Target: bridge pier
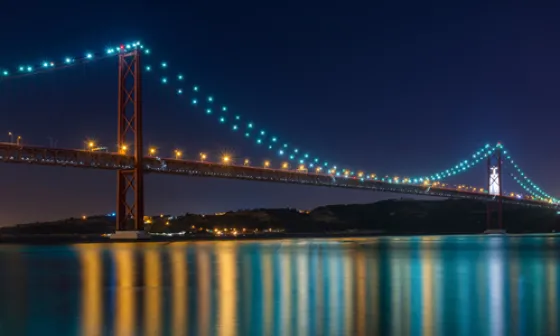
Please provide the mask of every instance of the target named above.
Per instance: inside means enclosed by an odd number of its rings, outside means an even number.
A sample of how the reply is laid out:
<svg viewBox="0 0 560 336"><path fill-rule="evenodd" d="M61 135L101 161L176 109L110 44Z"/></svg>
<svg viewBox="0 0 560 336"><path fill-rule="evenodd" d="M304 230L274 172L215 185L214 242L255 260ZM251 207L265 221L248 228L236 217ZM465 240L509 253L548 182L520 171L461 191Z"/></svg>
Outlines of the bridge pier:
<svg viewBox="0 0 560 336"><path fill-rule="evenodd" d="M126 154L130 149L134 154L134 166L130 169L120 169L117 173L117 198L116 221L116 232L110 238L115 239L147 239L150 235L143 230L144 208L143 152L141 84L141 71L140 50L136 49L130 52L121 51L119 55L118 120L117 145L119 154Z"/></svg>
<svg viewBox="0 0 560 336"><path fill-rule="evenodd" d="M125 230L121 231L117 231L109 237L112 239L117 240L144 240L149 239L151 238L150 234L145 231L130 231Z"/></svg>
<svg viewBox="0 0 560 336"><path fill-rule="evenodd" d="M506 231L503 225L503 204L501 197L487 203L486 230L483 232L486 234L505 234Z"/></svg>

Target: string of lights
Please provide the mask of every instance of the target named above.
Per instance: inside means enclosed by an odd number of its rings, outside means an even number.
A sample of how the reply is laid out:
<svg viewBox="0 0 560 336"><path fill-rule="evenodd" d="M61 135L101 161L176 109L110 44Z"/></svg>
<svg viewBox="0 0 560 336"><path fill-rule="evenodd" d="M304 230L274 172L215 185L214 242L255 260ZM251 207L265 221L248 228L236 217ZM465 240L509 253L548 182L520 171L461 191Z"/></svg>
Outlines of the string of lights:
<svg viewBox="0 0 560 336"><path fill-rule="evenodd" d="M347 169L338 170L335 164L329 169L329 163L318 158L311 159L310 154L301 151L296 147L290 147L287 142L281 143L277 136L270 135L263 129L258 129L255 122L249 120L242 123L243 118L238 114L228 117L229 110L227 106L218 104L214 96L208 95L202 99L201 87L197 85L192 85L192 98L190 102L193 107L198 108L210 117L217 115L216 120L221 124L225 124L234 132L242 134L245 138L254 140L257 145L266 147L276 152L280 156L305 167L305 169L315 169L319 171L326 169L335 176L356 177L363 179L378 179L376 174L367 174ZM479 163L483 157L487 157L497 148L487 144L472 155L472 159L462 161L453 167L432 175L412 178L384 177L379 179L385 182L421 184L425 181L437 181L466 171ZM180 72L170 76L165 73L169 68L169 64L163 60L158 66L146 65L145 69L150 73L160 69L163 73L160 78L161 83L165 85L172 83L176 85L174 89L177 95L183 96L186 92L183 87L185 76Z"/></svg>
<svg viewBox="0 0 560 336"><path fill-rule="evenodd" d="M85 64L91 62L110 57L114 57L123 52L127 52L139 48L144 50L144 46L139 42L132 42L113 47L106 48L106 51L91 52L87 52L77 56L72 57L68 56L57 59L45 60L40 62L30 63L23 63L14 68L4 67L0 67L0 80L5 80L9 78L13 78L41 73L49 71L57 70L81 64ZM150 52L147 49L144 51Z"/></svg>
<svg viewBox="0 0 560 336"><path fill-rule="evenodd" d="M186 77L182 72L178 72L171 75L169 65L166 61L157 62L157 66L150 64L145 65L145 70L155 74L163 85L170 85L178 96L189 96L190 105L199 110L209 117L215 118L217 122L229 128L232 132L241 134L245 138L252 141L258 146L264 147L271 151L275 152L278 156L295 164L303 166L307 169L318 171L326 170L337 170L336 164L329 169L329 162L318 157L314 157L308 152L296 146L291 145L285 141L281 141L280 137L259 126L253 121L238 114L232 114L227 105L220 104L216 98L210 94L204 95L201 86L194 84L188 85L189 89L185 89L185 83Z"/></svg>
<svg viewBox="0 0 560 336"><path fill-rule="evenodd" d="M455 165L445 170L433 174L420 177L415 177L411 179L413 183L421 183L426 180L431 181L439 181L445 178L460 174L465 172L469 170L473 167L477 165L486 158L490 155L496 150L497 146L492 147L488 144L487 144L481 148L474 153L472 155L471 159L467 160L463 160Z"/></svg>
<svg viewBox="0 0 560 336"><path fill-rule="evenodd" d="M555 203L559 202L556 198L547 193L540 187L532 181L522 169L515 162L512 158L509 152L504 148L502 150L505 159L504 162L510 164L513 169L519 176L512 175L515 181L525 190L535 197L544 200L551 200Z"/></svg>
<svg viewBox="0 0 560 336"><path fill-rule="evenodd" d="M545 198L541 196L536 194L529 186L524 183L523 182L519 177L512 173L510 175L515 182L520 186L529 194L533 197L531 198L537 199L542 201L546 201L546 199Z"/></svg>

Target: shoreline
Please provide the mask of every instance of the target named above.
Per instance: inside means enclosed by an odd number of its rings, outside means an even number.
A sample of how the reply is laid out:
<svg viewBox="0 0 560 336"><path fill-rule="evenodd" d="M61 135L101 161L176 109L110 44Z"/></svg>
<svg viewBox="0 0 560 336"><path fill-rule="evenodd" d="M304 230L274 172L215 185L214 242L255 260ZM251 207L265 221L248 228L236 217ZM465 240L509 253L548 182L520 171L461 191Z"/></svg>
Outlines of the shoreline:
<svg viewBox="0 0 560 336"><path fill-rule="evenodd" d="M46 235L0 235L0 245L66 245L92 243L167 243L178 242L243 241L266 240L300 239L359 238L392 237L403 237L458 236L467 236L472 237L476 236L497 237L525 237L529 236L538 237L560 237L560 233L546 232L538 233L534 232L522 233L489 234L479 233L424 233L418 232L414 233L360 232L338 232L334 233L288 233L260 235L247 235L218 237L214 236L175 236L171 237L157 236L152 236L151 239L129 240L125 239L121 240L95 235L60 234Z"/></svg>

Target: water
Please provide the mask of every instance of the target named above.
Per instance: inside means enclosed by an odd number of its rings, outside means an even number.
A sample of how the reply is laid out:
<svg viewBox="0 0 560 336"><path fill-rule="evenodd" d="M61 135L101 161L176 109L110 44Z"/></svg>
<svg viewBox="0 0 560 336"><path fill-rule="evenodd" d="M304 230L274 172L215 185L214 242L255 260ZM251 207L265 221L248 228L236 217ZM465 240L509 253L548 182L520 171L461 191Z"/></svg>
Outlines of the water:
<svg viewBox="0 0 560 336"><path fill-rule="evenodd" d="M530 237L433 237L207 242L89 244L58 246L0 245L0 335L272 335L530 335L559 335L559 281L560 239L552 236Z"/></svg>

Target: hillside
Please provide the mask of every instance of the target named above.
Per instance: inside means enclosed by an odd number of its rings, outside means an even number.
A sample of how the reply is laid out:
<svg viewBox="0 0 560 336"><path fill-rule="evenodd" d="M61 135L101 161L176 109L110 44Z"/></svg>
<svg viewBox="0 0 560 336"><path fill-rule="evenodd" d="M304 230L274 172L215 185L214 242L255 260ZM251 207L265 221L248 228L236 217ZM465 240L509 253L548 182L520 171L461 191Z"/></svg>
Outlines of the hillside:
<svg viewBox="0 0 560 336"><path fill-rule="evenodd" d="M324 233L346 231L372 231L390 234L455 233L482 233L486 228L486 205L481 202L469 200L443 200L425 201L402 199L398 200L387 200L369 204L327 205L308 211L300 211L293 209L261 209L234 211L221 214L209 215L186 214L178 217L166 215L146 218L146 229L153 233L170 233L185 232L195 235L212 235L218 232L238 232L242 234L269 232L302 233ZM31 234L100 234L114 232L115 218L110 216L93 216L86 219L73 218L52 222L27 224L0 228L0 234L26 235ZM558 231L556 211L546 209L504 205L504 222L508 232L514 233L527 232L545 232Z"/></svg>

